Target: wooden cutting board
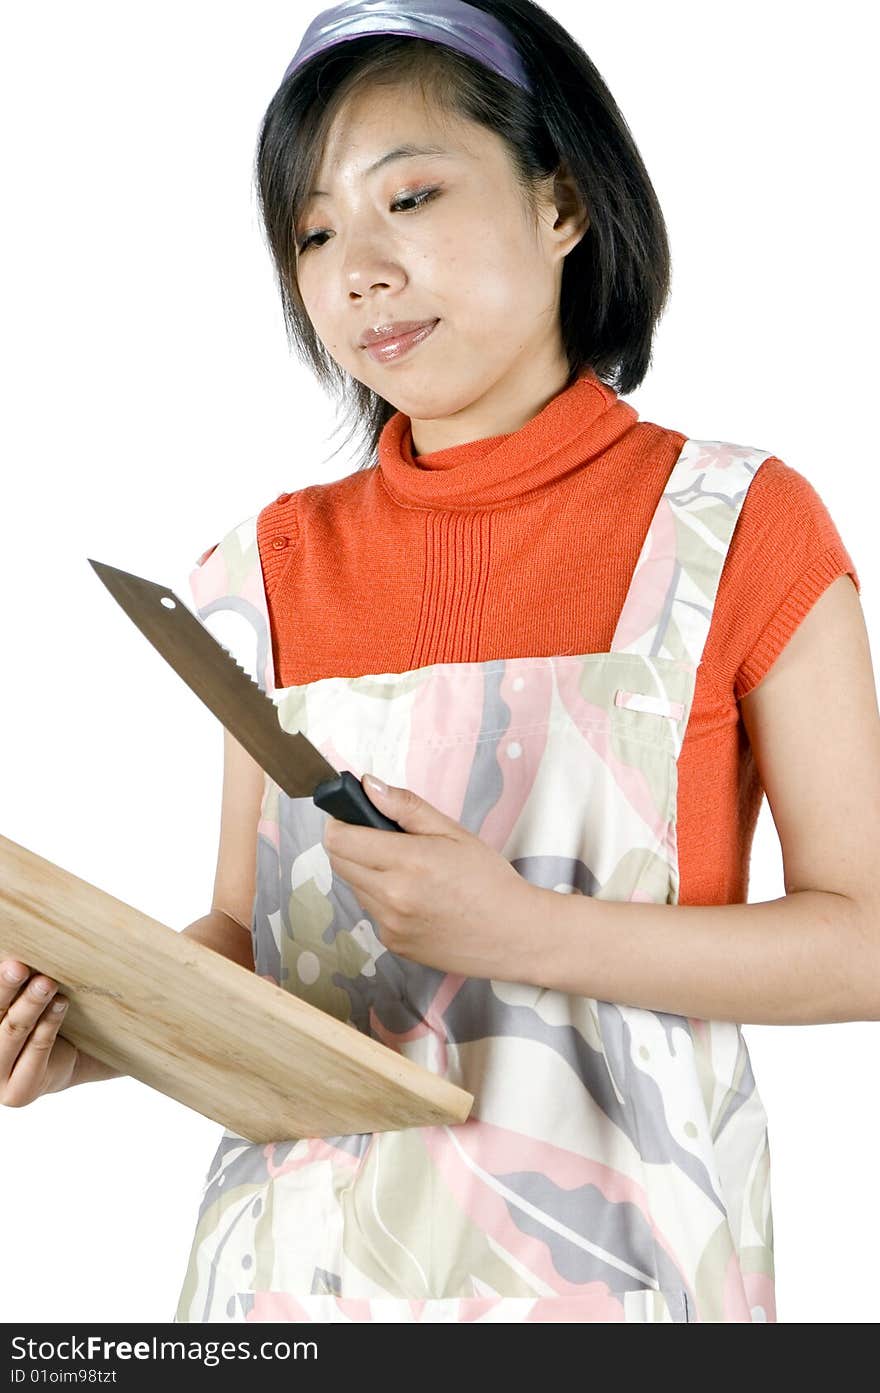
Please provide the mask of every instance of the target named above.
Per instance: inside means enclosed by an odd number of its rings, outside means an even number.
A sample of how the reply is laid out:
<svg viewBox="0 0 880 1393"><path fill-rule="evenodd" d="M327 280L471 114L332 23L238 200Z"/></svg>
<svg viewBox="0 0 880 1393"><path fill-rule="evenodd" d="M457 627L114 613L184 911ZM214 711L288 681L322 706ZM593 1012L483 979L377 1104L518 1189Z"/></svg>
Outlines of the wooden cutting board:
<svg viewBox="0 0 880 1393"><path fill-rule="evenodd" d="M5 837L0 836L0 957L14 957L57 981L69 1004L61 1034L78 1047L254 1142L330 1136L465 1122L473 1103L473 1095L356 1029Z"/></svg>

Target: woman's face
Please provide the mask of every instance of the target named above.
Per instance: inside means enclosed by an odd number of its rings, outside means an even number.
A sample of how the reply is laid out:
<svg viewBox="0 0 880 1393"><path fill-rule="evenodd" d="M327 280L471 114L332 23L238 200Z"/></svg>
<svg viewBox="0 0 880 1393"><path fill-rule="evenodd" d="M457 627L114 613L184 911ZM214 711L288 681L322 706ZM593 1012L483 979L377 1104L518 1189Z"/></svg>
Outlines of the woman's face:
<svg viewBox="0 0 880 1393"><path fill-rule="evenodd" d="M559 324L559 297L564 256L581 239L588 223L568 180L547 179L537 225L516 181L505 143L488 128L451 115L406 87L372 87L350 98L333 123L314 185L325 193L305 204L296 227L298 283L308 315L327 352L345 370L411 418L417 451L516 429L563 385L568 371ZM369 353L359 342L363 331L397 321L435 321L433 330L403 354ZM436 153L413 154L377 162L402 146L433 147Z"/></svg>

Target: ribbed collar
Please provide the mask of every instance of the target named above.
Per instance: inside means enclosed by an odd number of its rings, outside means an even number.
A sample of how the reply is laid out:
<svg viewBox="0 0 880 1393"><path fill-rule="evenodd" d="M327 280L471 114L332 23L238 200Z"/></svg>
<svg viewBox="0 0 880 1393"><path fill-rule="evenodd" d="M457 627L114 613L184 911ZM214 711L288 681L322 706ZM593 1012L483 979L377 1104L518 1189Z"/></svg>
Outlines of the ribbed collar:
<svg viewBox="0 0 880 1393"><path fill-rule="evenodd" d="M505 503L546 487L603 452L638 420L637 411L588 369L572 385L552 398L542 410L517 431L465 443L413 457L410 417L401 412L395 413L384 426L378 442L378 464L382 479L394 499L404 505L466 510Z"/></svg>

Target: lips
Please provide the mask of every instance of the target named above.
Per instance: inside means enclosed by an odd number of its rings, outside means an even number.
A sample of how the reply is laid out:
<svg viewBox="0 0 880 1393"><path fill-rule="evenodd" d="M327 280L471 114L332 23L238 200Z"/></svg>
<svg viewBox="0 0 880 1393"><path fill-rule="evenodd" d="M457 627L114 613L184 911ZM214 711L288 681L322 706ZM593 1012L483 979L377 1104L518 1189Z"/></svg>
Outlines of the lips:
<svg viewBox="0 0 880 1393"><path fill-rule="evenodd" d="M383 364L392 362L406 355L431 335L440 321L437 319L418 322L400 322L393 326L383 326L377 332L383 335L363 345L364 351L375 361Z"/></svg>
<svg viewBox="0 0 880 1393"><path fill-rule="evenodd" d="M359 341L361 347L368 347L393 340L399 339L437 322L436 318L417 321L398 321L373 328L369 328L364 331Z"/></svg>

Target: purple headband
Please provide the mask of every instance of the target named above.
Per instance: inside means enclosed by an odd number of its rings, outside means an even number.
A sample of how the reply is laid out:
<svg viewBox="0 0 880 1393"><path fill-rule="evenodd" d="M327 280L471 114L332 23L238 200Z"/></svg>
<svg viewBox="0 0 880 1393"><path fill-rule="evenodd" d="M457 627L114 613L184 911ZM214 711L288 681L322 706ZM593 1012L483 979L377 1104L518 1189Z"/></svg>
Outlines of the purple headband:
<svg viewBox="0 0 880 1393"><path fill-rule="evenodd" d="M490 15L461 0L436 0L432 3L414 3L410 0L343 0L343 2L319 13L307 28L296 53L285 71L282 82L309 60L338 43L372 34L405 35L436 42L465 54L529 92L533 90L507 27Z"/></svg>

